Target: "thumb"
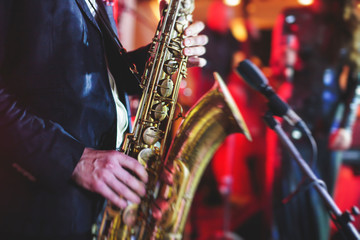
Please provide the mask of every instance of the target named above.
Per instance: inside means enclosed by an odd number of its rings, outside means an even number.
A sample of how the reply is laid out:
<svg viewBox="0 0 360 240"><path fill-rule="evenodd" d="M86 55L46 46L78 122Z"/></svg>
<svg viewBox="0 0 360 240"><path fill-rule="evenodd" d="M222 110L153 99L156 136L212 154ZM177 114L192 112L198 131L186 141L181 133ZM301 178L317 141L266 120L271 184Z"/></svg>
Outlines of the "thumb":
<svg viewBox="0 0 360 240"><path fill-rule="evenodd" d="M165 0L161 0L159 4L160 16L164 15L163 14L163 11L167 8L168 4L169 3Z"/></svg>

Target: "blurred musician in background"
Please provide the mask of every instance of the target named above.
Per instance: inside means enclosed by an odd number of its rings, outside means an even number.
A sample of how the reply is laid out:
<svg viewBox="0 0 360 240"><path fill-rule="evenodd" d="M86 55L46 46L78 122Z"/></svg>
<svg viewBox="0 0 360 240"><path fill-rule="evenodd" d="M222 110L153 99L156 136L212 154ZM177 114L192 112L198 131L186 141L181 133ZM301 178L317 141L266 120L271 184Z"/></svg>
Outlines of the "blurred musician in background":
<svg viewBox="0 0 360 240"><path fill-rule="evenodd" d="M280 86L278 92L304 121L310 129L318 147L318 158L313 160L311 145L306 136L297 130L285 124L284 129L288 131L303 158L309 163L317 177L324 181L330 194L333 194L334 186L341 161L341 151L349 148L352 140L352 128L357 111L360 57L359 52L359 23L356 13L356 7L354 2L350 0L317 0L309 7L285 9L277 19L273 34L271 61L274 82ZM289 240L325 240L329 239L329 216L322 200L314 189L312 185L303 185L299 188L303 175L298 165L283 149L280 154L279 168L276 174L274 194L274 239ZM287 202L281 203L282 199L287 197L296 190L300 191Z"/></svg>

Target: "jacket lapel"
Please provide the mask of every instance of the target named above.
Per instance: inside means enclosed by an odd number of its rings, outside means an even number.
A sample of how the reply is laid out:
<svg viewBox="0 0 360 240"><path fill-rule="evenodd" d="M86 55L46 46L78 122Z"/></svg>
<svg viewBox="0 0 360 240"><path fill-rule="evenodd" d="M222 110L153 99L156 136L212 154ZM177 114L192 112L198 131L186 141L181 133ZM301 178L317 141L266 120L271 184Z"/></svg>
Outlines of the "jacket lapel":
<svg viewBox="0 0 360 240"><path fill-rule="evenodd" d="M121 46L121 44L118 37L116 24L114 19L113 14L112 7L104 4L102 1L103 0L96 0L98 5L98 14L102 16L97 16L102 20L99 20L103 23L101 23L105 29L103 29L106 34L107 34Z"/></svg>
<svg viewBox="0 0 360 240"><path fill-rule="evenodd" d="M93 25L97 28L99 32L101 32L100 28L96 21L94 17L91 13L89 8L88 7L88 6L85 1L86 0L76 0L77 3L82 12L84 13Z"/></svg>
<svg viewBox="0 0 360 240"><path fill-rule="evenodd" d="M99 7L99 11L102 15L104 19L105 23L116 35L117 37L116 31L117 33L117 29L115 21L113 15L113 10L111 6L103 4L104 3L100 0L97 0L98 5Z"/></svg>
<svg viewBox="0 0 360 240"><path fill-rule="evenodd" d="M102 16L103 21L101 22L106 25L105 27L110 31L106 31L109 36L115 40L121 47L122 48L121 44L118 38L116 24L114 19L112 16L112 10L110 6L105 6L102 2L97 0L98 5L98 9L97 10ZM90 10L86 2L85 1L87 0L76 0L76 3L77 1L79 7L82 11L96 28L97 28L100 33L103 33L100 26L90 11Z"/></svg>

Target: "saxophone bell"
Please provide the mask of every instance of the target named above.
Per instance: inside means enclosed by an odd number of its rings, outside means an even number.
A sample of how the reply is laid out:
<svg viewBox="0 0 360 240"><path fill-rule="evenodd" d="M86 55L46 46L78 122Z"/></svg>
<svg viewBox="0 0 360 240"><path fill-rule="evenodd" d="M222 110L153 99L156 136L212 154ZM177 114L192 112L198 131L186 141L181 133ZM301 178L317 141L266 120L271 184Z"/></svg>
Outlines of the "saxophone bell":
<svg viewBox="0 0 360 240"><path fill-rule="evenodd" d="M181 124L175 137L169 149L166 161L175 163L174 181L173 190L171 191L174 195L169 197L169 207L164 215L163 221L161 222L164 234L162 239L182 239L182 236L187 218L195 192L205 169L217 149L227 136L234 133L243 133L250 142L252 139L244 120L236 104L222 79L219 74L215 72L214 77L216 81L212 88L189 110Z"/></svg>

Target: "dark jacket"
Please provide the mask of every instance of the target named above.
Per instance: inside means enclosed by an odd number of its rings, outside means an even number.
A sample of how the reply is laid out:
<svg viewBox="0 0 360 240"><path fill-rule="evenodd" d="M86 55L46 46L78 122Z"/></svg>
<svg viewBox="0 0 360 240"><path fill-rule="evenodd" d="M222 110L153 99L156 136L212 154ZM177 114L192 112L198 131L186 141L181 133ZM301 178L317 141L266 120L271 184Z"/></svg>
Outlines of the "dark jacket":
<svg viewBox="0 0 360 240"><path fill-rule="evenodd" d="M0 235L5 232L39 236L64 236L89 232L91 226L102 202L100 197L77 186L71 179L71 175L85 147L100 149L114 149L115 141L116 111L109 85L105 54L108 58L111 72L115 76L121 97L124 92L134 93L139 91L138 82L128 69L128 60L142 70L146 54L146 49L127 54L119 54L119 50L112 43L107 33L101 30L83 0L0 0Z"/></svg>

